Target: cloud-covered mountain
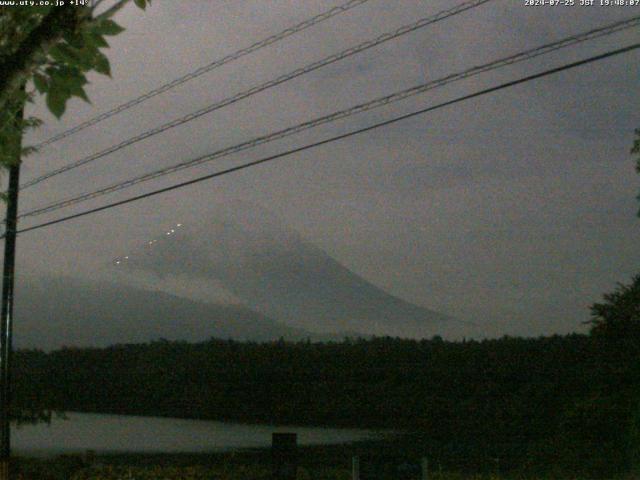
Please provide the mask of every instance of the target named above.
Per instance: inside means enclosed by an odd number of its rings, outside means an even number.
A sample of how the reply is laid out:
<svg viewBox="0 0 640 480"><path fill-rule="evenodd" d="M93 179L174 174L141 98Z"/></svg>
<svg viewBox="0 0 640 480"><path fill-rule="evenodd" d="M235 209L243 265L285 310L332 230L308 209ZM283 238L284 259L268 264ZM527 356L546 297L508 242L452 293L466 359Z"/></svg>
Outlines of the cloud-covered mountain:
<svg viewBox="0 0 640 480"><path fill-rule="evenodd" d="M319 248L308 242L269 212L243 203L234 203L221 210L214 218L195 227L190 225L175 226L137 251L119 259L113 264L122 271L152 273L161 278L177 275L210 280L222 285L237 299L251 309L295 327L316 332L357 331L368 334L413 337L430 337L437 334L447 337L473 336L472 326L426 308L417 306L387 293L348 269Z"/></svg>
<svg viewBox="0 0 640 480"><path fill-rule="evenodd" d="M203 341L211 337L259 341L274 340L282 337L292 340L311 338L315 340L327 338L282 324L242 306L213 304L189 300L162 292L145 290L128 285L99 282L94 283L66 278L27 279L19 283L16 293L15 318L15 343L18 348L38 348L48 350L65 346L106 346L118 343L131 343L146 342L163 338L170 340Z"/></svg>

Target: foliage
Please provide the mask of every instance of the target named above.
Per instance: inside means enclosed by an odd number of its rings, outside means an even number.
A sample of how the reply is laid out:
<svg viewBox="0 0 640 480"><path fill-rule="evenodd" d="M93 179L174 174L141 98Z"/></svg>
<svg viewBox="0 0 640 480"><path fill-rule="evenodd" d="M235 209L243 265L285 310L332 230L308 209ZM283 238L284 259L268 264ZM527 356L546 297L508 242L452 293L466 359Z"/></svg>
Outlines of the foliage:
<svg viewBox="0 0 640 480"><path fill-rule="evenodd" d="M505 337L497 340L450 342L436 339L423 341L383 338L368 340L346 340L341 343L277 342L258 344L213 339L199 344L162 341L145 344L119 345L103 349L69 348L48 353L24 350L16 355L18 392L37 391L44 406L61 410L232 420L273 424L301 424L404 429L411 432L412 440L402 445L403 451L419 457L425 455L446 467L475 472L494 472L498 459L501 470L545 470L551 467L592 478L624 470L628 464L628 449L624 448L631 418L628 390L617 387L621 381L637 381L625 369L613 368L609 350L604 350L598 336L573 335L531 339ZM19 374L27 368L30 375Z"/></svg>
<svg viewBox="0 0 640 480"><path fill-rule="evenodd" d="M597 367L593 372L599 386L591 399L591 406L586 411L592 421L600 423L600 438L592 442L593 448L608 449L612 452L619 452L619 464L626 470L633 468L640 474L640 437L639 432L640 426L640 275L636 275L628 285L619 284L614 292L604 295L604 301L592 305L592 334L597 346Z"/></svg>
<svg viewBox="0 0 640 480"><path fill-rule="evenodd" d="M592 318L590 322L592 326L592 333L596 335L614 337L622 341L636 337L640 334L640 275L636 275L632 280L632 284L628 285L619 284L617 288L614 292L604 295L604 301L601 303L595 303L591 308Z"/></svg>
<svg viewBox="0 0 640 480"><path fill-rule="evenodd" d="M174 464L172 460L158 464L136 461L121 462L114 456L98 457L99 464L90 465L82 457L65 455L54 459L19 459L17 480L186 480L271 480L271 465L268 458L263 458L258 462L250 461L246 464L224 460L213 465L202 465L197 462L191 465ZM327 459L327 464L308 466L298 466L297 480L350 480L352 476L349 466L349 459L338 461ZM429 480L557 480L558 477L520 474L503 475L494 473L486 474L472 474L437 470L429 472ZM570 476L571 480L577 480L585 477ZM226 454L227 459L234 454ZM397 480L396 477L387 480Z"/></svg>
<svg viewBox="0 0 640 480"><path fill-rule="evenodd" d="M152 467L113 467L109 466L100 468L86 469L75 474L71 480L124 480L128 479L145 480L155 480L159 479L174 480L211 480L215 479L242 480L250 479L261 480L271 480L271 472L265 467L237 467L232 469L204 467L164 467L160 466Z"/></svg>
<svg viewBox="0 0 640 480"><path fill-rule="evenodd" d="M50 2L45 6L0 6L0 168L8 168L33 151L32 147L22 148L22 136L26 130L40 126L42 122L34 117L23 118L24 105L28 102L33 102L37 93L46 96L47 107L58 119L64 113L68 100L74 96L90 101L84 89L88 81L85 75L92 70L110 76L110 64L102 49L109 47L105 37L118 34L124 29L110 18L129 1L120 0L102 14L95 16L94 9L88 6L55 6ZM23 398L11 412L13 418L21 422L50 421L51 410L43 406L36 384L34 389L22 391ZM144 9L150 0L134 0L137 6ZM34 85L35 91L26 88L29 81ZM0 198L6 201L6 194L2 192Z"/></svg>
<svg viewBox="0 0 640 480"><path fill-rule="evenodd" d="M65 455L54 459L19 459L16 463L17 479L22 480L156 480L268 480L272 479L270 462L266 459L258 463L252 461L246 465L226 461L218 462L214 465L187 465L175 464L149 465L134 461L123 464L104 463L109 458L100 458L100 463L93 465L81 456ZM299 467L297 477L301 480L350 480L351 476L348 467L319 466Z"/></svg>
<svg viewBox="0 0 640 480"><path fill-rule="evenodd" d="M639 128L635 130L636 138L634 142L634 144L632 148L631 153L638 156L636 163L636 170L640 175L640 128ZM640 200L640 195L638 195L637 199ZM638 212L638 216L640 216L640 209Z"/></svg>
<svg viewBox="0 0 640 480"><path fill-rule="evenodd" d="M84 89L88 82L86 74L91 71L111 76L109 60L101 50L109 46L105 37L119 34L124 29L110 18L129 1L121 0L101 15L94 15L93 7L86 6L42 6L0 7L0 166L8 167L19 158L20 140L25 130L39 126L41 121L33 117L22 119L21 112L26 102L33 102L36 92L46 96L47 107L59 119L65 111L68 100L73 96L90 101ZM144 9L150 0L134 0L137 6ZM24 90L30 80L36 90ZM30 153L33 149L22 149L22 156Z"/></svg>

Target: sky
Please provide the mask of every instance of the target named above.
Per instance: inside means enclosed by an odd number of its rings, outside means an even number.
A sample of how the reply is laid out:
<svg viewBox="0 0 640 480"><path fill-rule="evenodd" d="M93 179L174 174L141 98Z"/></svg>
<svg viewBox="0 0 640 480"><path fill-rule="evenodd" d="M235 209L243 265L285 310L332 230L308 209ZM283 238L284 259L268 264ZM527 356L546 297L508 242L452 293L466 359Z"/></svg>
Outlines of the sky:
<svg viewBox="0 0 640 480"><path fill-rule="evenodd" d="M239 201L270 211L301 236L374 285L409 302L486 327L487 334L536 336L586 331L590 305L640 270L639 178L630 152L634 128L640 127L639 55L636 51L465 102L266 164L145 200L21 235L18 244L18 275L28 277L65 276L87 280L125 281L112 263L180 222L204 233L220 211ZM185 160L408 87L640 13L640 7L526 7L524 0L496 0L316 71L39 184L21 193L20 212ZM136 96L341 3L329 0L156 0L144 12L130 5L115 16L127 31L110 39L111 78L92 73L87 91L91 105L74 98L60 121L51 116L40 97L27 113L44 119L44 125L25 139L26 144L39 142ZM22 177L24 181L311 62L454 5L455 1L371 0L358 7L171 90L121 114L49 146L23 161ZM23 227L155 189L361 127L519 77L639 41L637 28L466 80L282 140L168 176L64 210L22 221ZM195 289L181 288L180 295L203 296Z"/></svg>

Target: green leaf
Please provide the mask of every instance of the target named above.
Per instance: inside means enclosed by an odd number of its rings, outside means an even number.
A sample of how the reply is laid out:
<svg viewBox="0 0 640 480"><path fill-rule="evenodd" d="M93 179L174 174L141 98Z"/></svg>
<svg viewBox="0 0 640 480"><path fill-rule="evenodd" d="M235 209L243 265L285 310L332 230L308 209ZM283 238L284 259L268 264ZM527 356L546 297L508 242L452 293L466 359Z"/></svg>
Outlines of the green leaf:
<svg viewBox="0 0 640 480"><path fill-rule="evenodd" d="M96 72L106 75L111 77L111 71L109 61L107 57L103 53L99 52L95 59L95 64L94 62Z"/></svg>
<svg viewBox="0 0 640 480"><path fill-rule="evenodd" d="M85 91L83 87L78 86L71 89L71 94L80 98L86 102L90 104L91 102Z"/></svg>
<svg viewBox="0 0 640 480"><path fill-rule="evenodd" d="M66 44L61 44L53 48L50 51L52 57L60 63L64 63L71 67L79 67L83 70L87 71L93 69L94 58L99 51L97 47L90 45L85 45L80 49L74 48Z"/></svg>
<svg viewBox="0 0 640 480"><path fill-rule="evenodd" d="M135 5L144 10L145 10L146 6L146 1L144 0L134 0Z"/></svg>
<svg viewBox="0 0 640 480"><path fill-rule="evenodd" d="M75 90L87 84L88 82L84 74L77 68L66 66L60 67L51 74L50 89L60 90L70 94Z"/></svg>
<svg viewBox="0 0 640 480"><path fill-rule="evenodd" d="M75 31L66 31L63 35L64 40L73 47L77 49L82 49L85 41L82 35Z"/></svg>
<svg viewBox="0 0 640 480"><path fill-rule="evenodd" d="M102 35L98 33L94 32L86 31L83 36L85 40L85 45L97 48L108 48L109 45Z"/></svg>
<svg viewBox="0 0 640 480"><path fill-rule="evenodd" d="M93 32L102 35L106 35L111 36L116 35L124 31L124 28L119 25L114 21L110 19L103 19L95 23L92 29Z"/></svg>
<svg viewBox="0 0 640 480"><path fill-rule="evenodd" d="M35 87L38 91L39 93L43 94L47 91L49 86L48 84L48 80L46 76L36 72L34 75L33 79Z"/></svg>
<svg viewBox="0 0 640 480"><path fill-rule="evenodd" d="M36 147L32 146L25 146L27 147L23 147L21 153L21 157L25 157L32 154L37 152L38 150Z"/></svg>
<svg viewBox="0 0 640 480"><path fill-rule="evenodd" d="M49 50L51 57L55 60L59 62L72 64L73 65L78 63L80 59L77 50L69 45L65 44L59 44Z"/></svg>
<svg viewBox="0 0 640 480"><path fill-rule="evenodd" d="M30 129L34 129L39 127L43 124L42 120L36 117L31 116L24 119L23 118L22 125L22 129L25 130Z"/></svg>
<svg viewBox="0 0 640 480"><path fill-rule="evenodd" d="M58 119L64 114L66 107L66 102L69 97L68 93L58 89L51 88L47 95L46 102L48 107L52 114L56 116Z"/></svg>
<svg viewBox="0 0 640 480"><path fill-rule="evenodd" d="M78 56L79 60L77 64L85 71L93 69L95 63L95 59L99 53L99 51L97 47L93 45L86 45L84 48L78 51Z"/></svg>

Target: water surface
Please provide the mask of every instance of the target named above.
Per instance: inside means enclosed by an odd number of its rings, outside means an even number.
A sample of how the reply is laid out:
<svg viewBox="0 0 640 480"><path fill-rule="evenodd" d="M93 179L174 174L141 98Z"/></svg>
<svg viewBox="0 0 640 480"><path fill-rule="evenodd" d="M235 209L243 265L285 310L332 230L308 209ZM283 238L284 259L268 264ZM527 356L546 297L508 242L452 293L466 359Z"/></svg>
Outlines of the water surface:
<svg viewBox="0 0 640 480"><path fill-rule="evenodd" d="M94 450L99 453L133 452L138 453L219 451L270 446L272 432L297 432L299 445L338 444L379 437L376 432L364 430L285 426L251 425L222 422L168 418L76 413L67 413L68 420L59 419L54 417L50 425L43 424L12 427L12 444L14 453L26 455L52 455L64 453L76 453Z"/></svg>

